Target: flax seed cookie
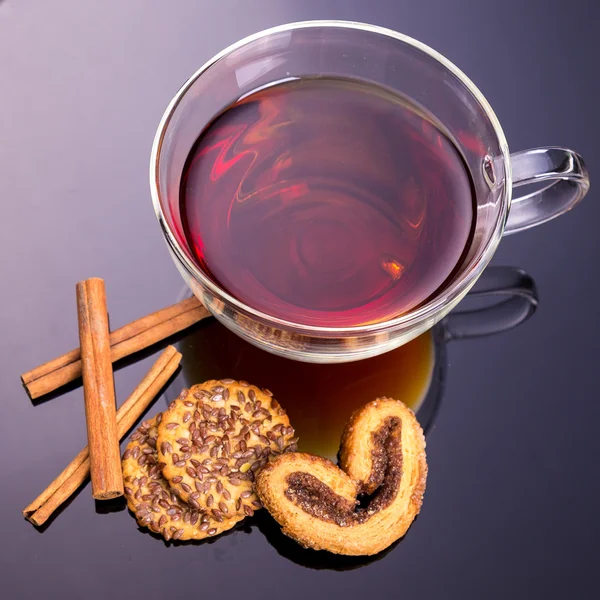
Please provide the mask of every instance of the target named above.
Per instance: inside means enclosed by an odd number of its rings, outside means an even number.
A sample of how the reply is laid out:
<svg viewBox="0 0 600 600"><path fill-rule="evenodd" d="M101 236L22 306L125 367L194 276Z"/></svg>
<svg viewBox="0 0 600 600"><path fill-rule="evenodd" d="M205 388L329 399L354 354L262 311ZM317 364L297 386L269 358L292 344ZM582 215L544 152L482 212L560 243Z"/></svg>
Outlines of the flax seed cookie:
<svg viewBox="0 0 600 600"><path fill-rule="evenodd" d="M346 555L373 555L383 550L405 534L420 510L426 482L427 470L424 435L412 411L399 401L380 397L353 414L345 429L340 446L340 468L327 459L308 454L291 452L277 458L257 474L255 489L262 503L282 527L283 532L305 547ZM363 507L357 503L358 494L369 494L368 503Z"/></svg>
<svg viewBox="0 0 600 600"><path fill-rule="evenodd" d="M254 473L266 464L270 458L289 450L295 450L297 440L286 413L268 390L263 390L246 382L224 379L207 381L182 392L179 398L171 403L158 428L157 452L159 460L164 464L163 475L183 500L198 510L204 510L219 523L241 516L251 516L261 505L253 490Z"/></svg>
<svg viewBox="0 0 600 600"><path fill-rule="evenodd" d="M129 509L133 512L139 524L162 536L167 540L199 540L216 535L231 528L244 517L233 518L223 522L218 522L182 501L171 489L162 475L164 464L158 461L156 450L157 430L163 415L159 413L156 417L143 423L132 436L122 459L125 495Z"/></svg>

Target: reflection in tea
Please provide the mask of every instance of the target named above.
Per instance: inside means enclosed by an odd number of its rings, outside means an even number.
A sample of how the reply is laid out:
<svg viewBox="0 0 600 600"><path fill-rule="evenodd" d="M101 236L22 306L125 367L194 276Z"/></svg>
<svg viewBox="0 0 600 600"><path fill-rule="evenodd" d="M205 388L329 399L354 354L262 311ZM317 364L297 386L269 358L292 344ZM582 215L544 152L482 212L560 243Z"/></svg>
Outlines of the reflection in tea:
<svg viewBox="0 0 600 600"><path fill-rule="evenodd" d="M470 176L457 148L427 115L401 97L375 85L347 79L309 78L282 82L246 95L216 118L201 134L188 157L182 178L180 198L184 235L201 268L223 289L246 304L281 319L314 326L354 326L380 322L413 309L433 295L452 275L467 248L472 229L474 201Z"/></svg>
<svg viewBox="0 0 600 600"><path fill-rule="evenodd" d="M313 453L334 459L338 449L343 428L352 412L377 397L384 396L400 399L415 412L428 392L434 365L433 333L429 332L401 347L386 354L354 363L328 364L315 364L292 361L263 351L243 340L214 320L206 320L196 331L181 342L182 362L185 386L210 379L231 378L248 381L256 385L269 388L286 410L299 438L299 450Z"/></svg>

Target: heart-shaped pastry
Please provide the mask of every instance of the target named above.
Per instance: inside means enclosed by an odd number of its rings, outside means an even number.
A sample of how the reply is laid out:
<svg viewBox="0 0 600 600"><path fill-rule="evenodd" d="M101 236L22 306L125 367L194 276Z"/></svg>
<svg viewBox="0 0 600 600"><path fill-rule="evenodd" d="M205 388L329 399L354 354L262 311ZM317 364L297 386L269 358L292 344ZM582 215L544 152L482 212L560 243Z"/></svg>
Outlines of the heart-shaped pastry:
<svg viewBox="0 0 600 600"><path fill-rule="evenodd" d="M283 532L304 546L343 555L373 555L383 550L405 534L420 510L426 483L427 467L423 432L412 411L399 401L387 398L380 398L367 404L352 415L343 433L339 454L340 467L326 459L309 454L293 452L281 455L259 472L254 487L263 504L282 527Z"/></svg>

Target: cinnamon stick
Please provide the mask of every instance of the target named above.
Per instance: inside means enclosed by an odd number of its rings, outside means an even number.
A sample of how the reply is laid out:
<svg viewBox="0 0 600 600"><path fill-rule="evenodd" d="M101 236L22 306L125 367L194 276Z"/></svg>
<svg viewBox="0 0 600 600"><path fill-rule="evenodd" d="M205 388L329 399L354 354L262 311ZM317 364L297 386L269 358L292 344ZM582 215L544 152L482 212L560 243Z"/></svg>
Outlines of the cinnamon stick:
<svg viewBox="0 0 600 600"><path fill-rule="evenodd" d="M83 384L93 497L100 500L111 499L123 495L123 480L120 462L119 439L117 433L115 392L110 350L108 318L104 280L97 278L92 278L78 283L76 287Z"/></svg>
<svg viewBox="0 0 600 600"><path fill-rule="evenodd" d="M193 297L136 320L110 333L111 358L113 362L146 348L187 328L207 317L209 313L196 298ZM81 350L78 348L35 368L23 374L21 378L31 399L35 399L53 391L81 376Z"/></svg>
<svg viewBox="0 0 600 600"><path fill-rule="evenodd" d="M169 346L163 352L140 383L129 397L117 411L117 432L120 439L132 428L153 400L178 368L182 356L173 346ZM87 445L48 487L31 503L23 510L23 514L29 521L38 526L43 525L56 509L64 503L80 486L87 478L90 472L89 449Z"/></svg>

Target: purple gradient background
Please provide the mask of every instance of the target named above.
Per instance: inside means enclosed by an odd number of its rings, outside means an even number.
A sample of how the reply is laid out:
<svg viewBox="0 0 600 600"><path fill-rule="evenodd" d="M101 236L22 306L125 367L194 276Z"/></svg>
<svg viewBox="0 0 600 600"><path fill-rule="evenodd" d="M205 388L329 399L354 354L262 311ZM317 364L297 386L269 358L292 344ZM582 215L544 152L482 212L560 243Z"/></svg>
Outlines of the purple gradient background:
<svg viewBox="0 0 600 600"><path fill-rule="evenodd" d="M594 178L598 160L598 55L600 51L600 7L591 1L507 0L502 2L373 0L174 1L142 0L0 0L0 271L2 275L0 323L0 386L3 412L0 427L1 512L0 595L8 600L51 597L96 599L134 597L291 598L596 598L598 593L600 410L597 372L600 346L597 308L600 210ZM344 572L330 568L340 564L314 558L309 569L253 526L252 536L240 531L201 547L171 547L139 532L127 512L99 513L85 488L44 532L38 532L19 513L85 443L84 410L80 388L34 407L19 384L18 374L77 344L74 282L92 276L105 277L114 328L176 300L182 282L167 254L151 208L147 178L150 145L159 119L173 93L198 66L225 46L254 31L285 22L320 18L357 20L390 27L428 43L460 66L482 90L500 117L512 151L542 145L564 145L580 152L590 167L593 188L580 208L551 223L503 241L493 263L521 266L535 278L541 295L540 309L526 325L501 336L454 344L448 350L448 384L436 425L428 438L430 477L423 511L404 541L378 560ZM117 397L125 398L149 367L151 356L116 373Z"/></svg>

